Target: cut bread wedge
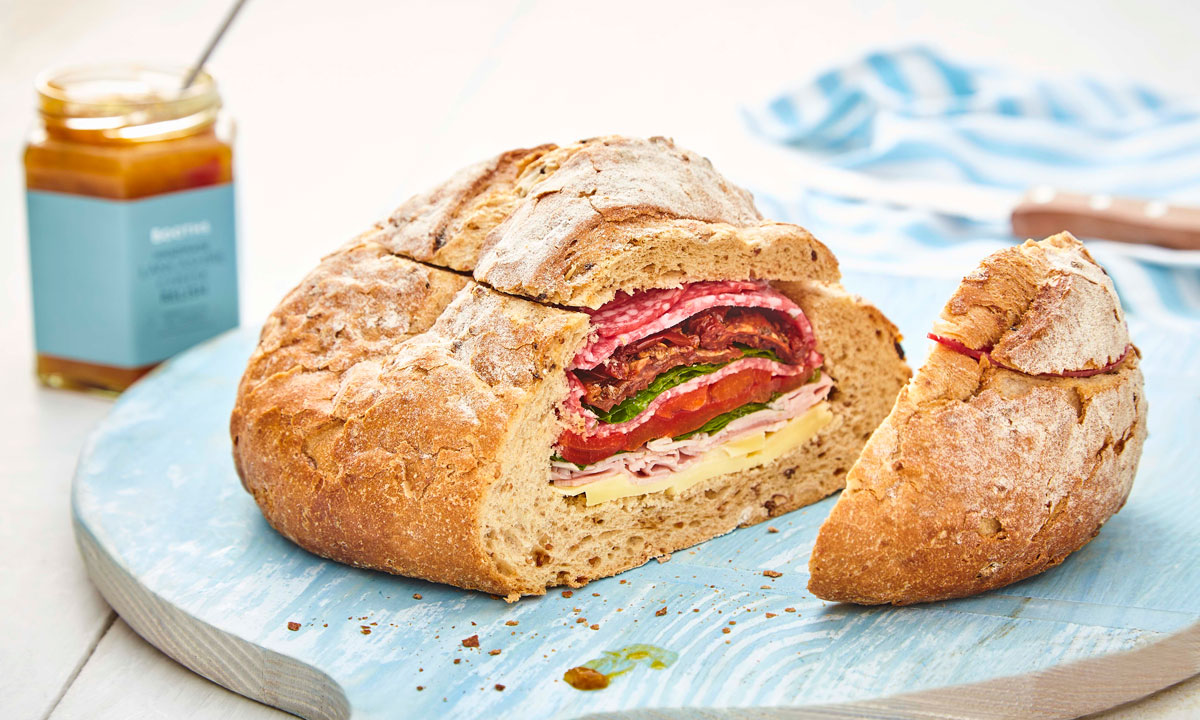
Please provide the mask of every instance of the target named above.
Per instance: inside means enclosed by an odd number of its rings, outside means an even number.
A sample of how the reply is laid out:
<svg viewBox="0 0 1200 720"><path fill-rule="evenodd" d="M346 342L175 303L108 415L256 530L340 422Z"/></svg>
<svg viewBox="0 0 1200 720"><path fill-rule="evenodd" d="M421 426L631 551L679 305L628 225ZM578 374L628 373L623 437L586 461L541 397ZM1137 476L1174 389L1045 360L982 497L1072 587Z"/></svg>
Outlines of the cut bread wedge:
<svg viewBox="0 0 1200 720"><path fill-rule="evenodd" d="M929 336L937 341L927 361L903 391L850 472L846 488L820 530L811 558L809 590L822 599L863 604L907 604L966 596L1012 583L1053 567L1091 540L1128 498L1146 434L1146 405L1137 349L1130 344L1121 306L1110 279L1076 239L1065 233L995 253L964 279Z"/></svg>
<svg viewBox="0 0 1200 720"><path fill-rule="evenodd" d="M270 525L304 548L340 562L486 591L512 600L557 585L576 586L821 499L842 486L846 472L908 378L896 329L878 310L840 288L838 266L828 249L799 226L763 221L747 193L722 179L706 160L663 139L599 138L567 146L511 151L465 170L440 187L410 200L387 220L325 259L273 312L242 380L231 422L236 467Z"/></svg>

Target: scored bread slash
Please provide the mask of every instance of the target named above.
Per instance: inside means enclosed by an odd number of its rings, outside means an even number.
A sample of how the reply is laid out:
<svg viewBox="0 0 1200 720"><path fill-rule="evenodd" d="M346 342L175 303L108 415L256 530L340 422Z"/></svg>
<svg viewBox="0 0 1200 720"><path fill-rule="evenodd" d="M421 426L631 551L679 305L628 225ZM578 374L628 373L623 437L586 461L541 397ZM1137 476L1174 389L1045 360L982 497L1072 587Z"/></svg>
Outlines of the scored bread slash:
<svg viewBox="0 0 1200 720"><path fill-rule="evenodd" d="M930 336L938 343L850 470L847 486L820 530L810 558L809 590L822 599L867 604L906 604L960 597L1003 586L1053 567L1092 539L1129 496L1146 434L1147 409L1139 352L1130 340L1120 302L1110 279L1078 240L1065 233L996 252L965 278L946 305Z"/></svg>
<svg viewBox="0 0 1200 720"><path fill-rule="evenodd" d="M881 312L842 287L835 257L803 227L763 219L747 192L724 179L707 160L663 138L600 137L568 145L512 150L463 170L442 186L408 200L386 220L325 258L270 314L243 377L230 421L236 470L270 525L298 545L336 561L478 590L511 601L621 573L734 529L766 521L837 492L870 432L886 414L910 373L897 349L900 334Z"/></svg>

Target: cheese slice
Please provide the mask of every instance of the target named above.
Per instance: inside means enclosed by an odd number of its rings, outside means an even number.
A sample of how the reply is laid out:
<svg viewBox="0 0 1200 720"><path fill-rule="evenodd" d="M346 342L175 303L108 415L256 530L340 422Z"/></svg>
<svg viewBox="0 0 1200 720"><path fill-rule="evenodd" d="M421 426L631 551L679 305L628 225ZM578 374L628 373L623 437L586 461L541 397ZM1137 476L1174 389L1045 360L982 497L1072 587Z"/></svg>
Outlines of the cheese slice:
<svg viewBox="0 0 1200 720"><path fill-rule="evenodd" d="M832 421L833 415L828 402L821 402L803 414L788 421L783 427L771 432L760 431L746 434L709 450L695 463L656 482L636 484L628 473L617 471L587 484L575 487L552 487L564 495L571 496L586 493L586 505L593 506L610 500L665 491L678 493L715 476L742 471L769 463L807 442Z"/></svg>

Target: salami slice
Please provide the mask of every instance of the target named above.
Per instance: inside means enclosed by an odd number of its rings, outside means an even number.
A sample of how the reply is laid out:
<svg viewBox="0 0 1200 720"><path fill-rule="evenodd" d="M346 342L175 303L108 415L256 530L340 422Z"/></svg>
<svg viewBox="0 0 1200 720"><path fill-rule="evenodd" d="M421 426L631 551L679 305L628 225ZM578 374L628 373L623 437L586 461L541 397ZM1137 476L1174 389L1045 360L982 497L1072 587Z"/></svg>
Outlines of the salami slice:
<svg viewBox="0 0 1200 720"><path fill-rule="evenodd" d="M573 361L573 368L590 369L600 364L618 348L673 326L696 314L713 307L756 307L783 312L790 318L804 342L811 346L813 342L812 328L800 307L789 298L759 281L715 281L697 283L678 289L641 291L633 295L624 294L590 314L594 339L579 352Z"/></svg>

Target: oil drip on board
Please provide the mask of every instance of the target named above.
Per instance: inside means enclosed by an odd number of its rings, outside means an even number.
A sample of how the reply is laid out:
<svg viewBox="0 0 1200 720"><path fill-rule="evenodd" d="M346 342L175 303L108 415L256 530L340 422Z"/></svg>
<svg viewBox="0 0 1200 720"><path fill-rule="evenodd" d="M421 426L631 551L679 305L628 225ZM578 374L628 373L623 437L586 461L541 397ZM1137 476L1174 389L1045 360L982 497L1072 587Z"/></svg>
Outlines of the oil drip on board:
<svg viewBox="0 0 1200 720"><path fill-rule="evenodd" d="M607 688L613 678L626 674L640 665L644 665L654 670L666 669L678 659L678 653L655 646L644 644L633 644L616 651L605 651L603 657L589 661L580 666L569 669L564 675L564 680L575 689L587 691Z"/></svg>

